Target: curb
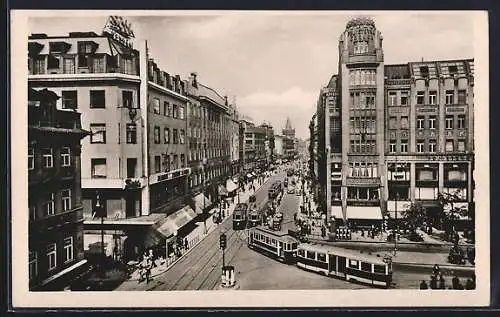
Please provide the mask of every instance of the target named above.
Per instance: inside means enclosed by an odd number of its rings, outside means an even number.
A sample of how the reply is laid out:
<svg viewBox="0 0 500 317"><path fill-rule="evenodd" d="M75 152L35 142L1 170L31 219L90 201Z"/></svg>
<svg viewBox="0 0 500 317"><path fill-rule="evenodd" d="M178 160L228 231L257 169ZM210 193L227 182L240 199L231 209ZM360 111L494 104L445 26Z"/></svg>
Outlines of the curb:
<svg viewBox="0 0 500 317"><path fill-rule="evenodd" d="M466 272L475 272L475 267L473 266L461 266L449 264L439 264L440 269L443 270L459 271ZM434 266L434 264L421 263L401 262L393 262L393 265L396 266L411 268L427 268L431 270Z"/></svg>

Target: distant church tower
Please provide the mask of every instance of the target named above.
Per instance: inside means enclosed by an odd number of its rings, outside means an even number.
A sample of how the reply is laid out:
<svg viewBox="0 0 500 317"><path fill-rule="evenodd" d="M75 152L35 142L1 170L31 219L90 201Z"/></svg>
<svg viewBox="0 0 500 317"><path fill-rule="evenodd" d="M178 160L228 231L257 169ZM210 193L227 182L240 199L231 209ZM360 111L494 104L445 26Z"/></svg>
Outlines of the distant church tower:
<svg viewBox="0 0 500 317"><path fill-rule="evenodd" d="M295 129L293 128L289 117L287 117L287 119L286 124L284 129L282 129L282 134L287 137L291 138L295 138Z"/></svg>

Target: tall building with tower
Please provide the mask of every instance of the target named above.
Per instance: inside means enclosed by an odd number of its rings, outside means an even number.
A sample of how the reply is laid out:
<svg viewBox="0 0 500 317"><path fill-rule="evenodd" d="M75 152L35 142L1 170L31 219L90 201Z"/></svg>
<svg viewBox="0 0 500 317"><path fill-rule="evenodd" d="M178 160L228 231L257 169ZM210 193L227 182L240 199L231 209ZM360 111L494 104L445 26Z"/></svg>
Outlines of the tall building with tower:
<svg viewBox="0 0 500 317"><path fill-rule="evenodd" d="M395 218L413 202L419 201L426 209L428 218L438 223L441 206L437 197L444 195L452 195L456 205L466 211L474 211L473 182L474 158L473 109L474 59L411 62L397 65L385 65L382 36L372 19L362 17L350 20L340 38L338 72L320 92L317 105L318 151L325 154L318 164L318 174L322 175L320 192L326 197L324 209L337 219L360 225L369 225L379 221L384 217Z"/></svg>
<svg viewBox="0 0 500 317"><path fill-rule="evenodd" d="M284 137L283 140L283 150L285 158L289 159L293 159L295 157L296 153L296 145L295 130L292 126L290 119L288 117L284 129L282 129L282 133Z"/></svg>

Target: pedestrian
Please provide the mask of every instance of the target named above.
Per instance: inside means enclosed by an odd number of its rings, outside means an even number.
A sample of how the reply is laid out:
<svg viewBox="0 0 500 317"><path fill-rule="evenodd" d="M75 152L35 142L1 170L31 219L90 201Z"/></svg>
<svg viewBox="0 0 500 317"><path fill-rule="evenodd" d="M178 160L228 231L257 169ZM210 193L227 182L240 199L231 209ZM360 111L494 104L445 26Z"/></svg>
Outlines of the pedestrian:
<svg viewBox="0 0 500 317"><path fill-rule="evenodd" d="M426 289L428 289L428 286L426 282L424 281L426 280L422 280L420 284L420 288L421 290Z"/></svg>
<svg viewBox="0 0 500 317"><path fill-rule="evenodd" d="M442 290L446 289L445 282L445 280L442 274L440 274L439 285L439 289L443 289Z"/></svg>
<svg viewBox="0 0 500 317"><path fill-rule="evenodd" d="M440 268L439 268L438 264L435 264L433 268L433 275L437 276L440 272Z"/></svg>
<svg viewBox="0 0 500 317"><path fill-rule="evenodd" d="M455 275L452 280L452 288L455 290L459 289L459 286L460 282L459 278Z"/></svg>
<svg viewBox="0 0 500 317"><path fill-rule="evenodd" d="M184 245L186 250L190 249L189 248L189 243L187 238L185 238L184 241Z"/></svg>
<svg viewBox="0 0 500 317"><path fill-rule="evenodd" d="M465 288L467 290L471 290L475 289L475 286L473 280L470 278L468 278L466 283Z"/></svg>
<svg viewBox="0 0 500 317"><path fill-rule="evenodd" d="M430 288L434 290L438 288L436 275L431 275Z"/></svg>

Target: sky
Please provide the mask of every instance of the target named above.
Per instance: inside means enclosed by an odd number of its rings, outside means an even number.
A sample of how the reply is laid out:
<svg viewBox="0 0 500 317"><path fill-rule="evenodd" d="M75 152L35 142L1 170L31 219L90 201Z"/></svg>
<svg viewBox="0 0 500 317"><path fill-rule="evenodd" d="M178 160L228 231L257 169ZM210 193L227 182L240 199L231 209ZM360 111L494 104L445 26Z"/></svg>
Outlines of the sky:
<svg viewBox="0 0 500 317"><path fill-rule="evenodd" d="M338 40L350 18L358 16L356 12L342 15L325 12L315 14L287 13L270 14L256 13L246 13L190 15L175 15L171 12L166 16L123 16L131 23L137 40L147 40L151 57L155 59L160 68L171 74L177 74L186 79L191 72L196 72L201 83L217 90L220 94L229 96L230 101L235 100L239 111L253 119L254 123L259 124L265 121L272 124L276 132L280 134L288 116L296 131L297 137L304 139L309 137L308 126L316 107L320 89L325 86L330 78L338 70ZM473 16L464 12L444 12L436 14L410 12L404 13L362 13L372 18L383 37L384 61L387 65L412 61L448 59L474 58ZM104 11L100 15L80 17L72 15L29 18L29 33L45 33L51 36L66 35L70 32L82 32L91 31L101 33L108 14Z"/></svg>

